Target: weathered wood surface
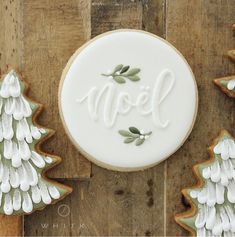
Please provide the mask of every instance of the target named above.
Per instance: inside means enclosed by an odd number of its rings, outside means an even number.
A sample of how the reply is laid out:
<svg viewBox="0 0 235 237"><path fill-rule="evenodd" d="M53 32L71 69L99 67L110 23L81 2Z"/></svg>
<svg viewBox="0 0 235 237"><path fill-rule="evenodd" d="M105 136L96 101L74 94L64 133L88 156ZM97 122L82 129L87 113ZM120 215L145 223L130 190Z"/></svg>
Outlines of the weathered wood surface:
<svg viewBox="0 0 235 237"><path fill-rule="evenodd" d="M224 76L234 74L235 70L234 64L227 58L226 54L227 50L234 47L235 39L231 27L235 20L235 2L232 0L224 1L190 0L168 1L166 22L167 34L167 39L181 51L188 61L192 68L198 84L199 94L199 108L197 120L193 131L185 145L174 155L167 161L167 178L166 187L167 191L166 202L166 235L183 235L188 233L177 226L173 218L173 214L185 210L181 202L182 194L178 191L184 187L188 187L196 182L191 169L193 165L209 158L207 151L207 147L211 145L212 141L218 134L223 127L234 134L234 122L235 114L234 107L235 103L217 88L213 83L213 79Z"/></svg>
<svg viewBox="0 0 235 237"><path fill-rule="evenodd" d="M56 135L42 147L47 152L56 154L63 157L63 163L49 173L51 177L62 178L89 178L90 174L90 163L83 157L79 153L73 146L66 135L59 117L57 97L60 78L62 71L73 52L90 38L90 5L89 1L75 0L66 1L62 0L51 1L45 0L0 0L0 23L1 27L0 40L0 68L2 73L11 67L19 69L26 78L30 85L30 91L29 96L35 100L45 105L45 110L41 115L39 119L39 123L55 130L56 130Z"/></svg>
<svg viewBox="0 0 235 237"><path fill-rule="evenodd" d="M6 0L2 0L0 3L0 47L0 72L7 70L9 64L14 67L21 68L22 66L22 52L23 46L21 41L22 37L22 14L21 16L22 8L22 3L18 1L12 2ZM0 236L20 236L23 230L22 226L22 222L23 218L21 217L4 216L0 215Z"/></svg>
<svg viewBox="0 0 235 237"><path fill-rule="evenodd" d="M48 107L40 122L51 127L59 130L57 139L46 145L45 149L50 150L54 147L54 152L64 157L64 163L59 171L58 177L69 177L69 163L76 166L76 171L80 172L81 164L74 164L74 157L78 154L67 140L64 142L65 137L56 110L57 99L53 97L56 90L63 65L75 49L89 38L108 30L123 28L129 28L144 29L166 38L181 51L188 61L195 74L199 90L199 113L193 132L182 148L166 161L155 167L142 172L128 173L121 173L108 171L93 165L91 180L81 182L73 181L69 182L74 188L73 194L54 206L49 206L42 212L38 212L25 218L25 235L61 235L65 236L78 235L132 235L179 236L189 234L174 222L174 214L186 209L180 190L195 183L196 180L192 173L191 166L208 158L207 149L213 139L219 132L221 128L225 128L232 132L234 127L234 102L215 87L211 81L215 78L235 73L234 64L224 55L228 50L234 48L235 39L231 30L231 26L235 21L235 2L231 0L219 1L195 0L100 0L84 1L44 0L40 1L26 0L23 4L23 13L24 33L23 42L27 42L29 48L33 48L31 53L25 49L27 45L24 43L24 51L29 58L27 64L33 63L28 70L24 57L22 69L32 85L32 97L46 103ZM11 48L0 36L0 47L2 52ZM35 93L37 87L41 87L46 83L48 88L44 88L50 96L43 91ZM85 165L85 170L89 170L89 164L75 159ZM72 176L77 175L72 168ZM53 109L52 115L48 112ZM8 64L11 58L8 56Z"/></svg>

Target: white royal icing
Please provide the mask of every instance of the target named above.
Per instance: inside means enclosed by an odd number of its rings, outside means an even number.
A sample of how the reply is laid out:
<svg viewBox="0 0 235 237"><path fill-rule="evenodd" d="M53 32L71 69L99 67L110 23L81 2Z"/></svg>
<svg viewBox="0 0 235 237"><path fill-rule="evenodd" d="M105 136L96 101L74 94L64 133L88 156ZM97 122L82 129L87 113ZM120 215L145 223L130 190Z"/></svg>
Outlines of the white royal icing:
<svg viewBox="0 0 235 237"><path fill-rule="evenodd" d="M118 168L138 169L158 163L176 151L189 134L195 118L197 107L197 91L194 79L190 68L182 56L168 43L163 40L145 32L133 31L117 31L101 36L88 44L73 57L73 61L67 66L65 75L62 81L59 101L62 115L66 128L76 145L90 157L97 161L100 165ZM128 129L134 127L133 133Z"/></svg>
<svg viewBox="0 0 235 237"><path fill-rule="evenodd" d="M31 120L32 110L29 102L24 97L22 93L19 79L17 75L14 71L10 71L4 78L0 86L0 140L1 144L0 161L0 212L11 216L15 211L19 214L29 213L33 211L35 204L40 204L40 206L51 203L52 199L56 199L60 198L60 193L56 186L48 183L42 178L38 169L43 169L46 165L46 163L50 164L54 160L50 157L45 157L41 155L34 150L34 142L40 139L42 135L46 133L46 129L34 127Z"/></svg>
<svg viewBox="0 0 235 237"><path fill-rule="evenodd" d="M103 88L99 91L96 87L91 88L87 94L83 98L76 100L80 103L86 100L89 114L91 118L95 121L99 119L98 116L99 111L98 110L101 106L101 100L104 95L105 99L103 113L103 121L106 127L112 127L116 121L118 114L128 114L134 106L141 115L147 115L151 114L153 122L157 127L161 127L163 128L167 126L170 120L163 121L162 123L160 113L160 106L161 104L173 88L175 80L173 73L170 70L166 69L160 73L160 74L157 78L153 90L153 95L151 96L145 91L140 93L137 97L136 102L131 101L131 95L127 93L120 92L116 100L114 99L116 86L115 83L111 82L105 84ZM167 79L170 81L168 86L165 91L162 91L163 86ZM149 102L149 109L145 109L142 107ZM114 112L110 113L113 108ZM117 103L114 105L114 101Z"/></svg>
<svg viewBox="0 0 235 237"><path fill-rule="evenodd" d="M235 87L235 80L229 80L228 84L227 85L227 89L229 90L233 90Z"/></svg>
<svg viewBox="0 0 235 237"><path fill-rule="evenodd" d="M205 180L205 185L200 189L191 191L190 196L198 202L198 212L196 216L195 222L195 226L197 230L197 236L235 236L235 211L234 207L235 201L235 157L234 153L235 147L235 143L233 139L227 137L220 140L216 145L213 150L216 156L216 158L211 165L202 169L202 175Z"/></svg>

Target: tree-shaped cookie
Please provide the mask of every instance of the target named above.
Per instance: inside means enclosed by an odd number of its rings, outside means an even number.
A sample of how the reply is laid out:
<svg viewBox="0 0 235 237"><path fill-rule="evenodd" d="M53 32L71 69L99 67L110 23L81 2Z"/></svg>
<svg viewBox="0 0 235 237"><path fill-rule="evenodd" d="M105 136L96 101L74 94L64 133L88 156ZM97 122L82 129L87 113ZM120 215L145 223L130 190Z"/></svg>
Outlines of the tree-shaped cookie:
<svg viewBox="0 0 235 237"><path fill-rule="evenodd" d="M193 236L231 236L235 236L235 140L226 130L222 130L218 138L213 143L209 149L210 155L210 159L203 163L197 165L192 168L198 179L198 184L191 188L182 190L183 195L191 205L191 209L184 213L175 216L176 222L189 231ZM230 97L235 98L235 76L231 76L215 79L214 82L220 89ZM235 50L230 50L228 53L228 57L235 62ZM235 25L233 27L235 30Z"/></svg>
<svg viewBox="0 0 235 237"><path fill-rule="evenodd" d="M45 171L60 162L60 158L55 156L45 154L40 151L40 144L52 134L51 130L38 126L35 121L36 117L42 109L41 105L30 100L24 95L27 89L27 85L20 79L16 72L12 70L4 76L0 84L0 213L8 215L18 215L27 214L39 209L41 209L57 200L61 199L71 191L68 187L50 180L45 177Z"/></svg>
<svg viewBox="0 0 235 237"><path fill-rule="evenodd" d="M198 184L194 187L188 189L184 189L182 192L185 197L191 205L192 208L188 211L182 214L176 215L176 221L195 236L235 236L235 140L227 131L223 130L209 149L210 155L210 159L203 163L197 165L193 167L194 172L198 178Z"/></svg>
<svg viewBox="0 0 235 237"><path fill-rule="evenodd" d="M221 90L229 96L233 98L235 98L235 75L234 75L232 76L231 76L215 79L214 82ZM231 50L230 49L227 53L228 57L234 62L235 62L235 49ZM232 28L235 33L235 23L232 27Z"/></svg>

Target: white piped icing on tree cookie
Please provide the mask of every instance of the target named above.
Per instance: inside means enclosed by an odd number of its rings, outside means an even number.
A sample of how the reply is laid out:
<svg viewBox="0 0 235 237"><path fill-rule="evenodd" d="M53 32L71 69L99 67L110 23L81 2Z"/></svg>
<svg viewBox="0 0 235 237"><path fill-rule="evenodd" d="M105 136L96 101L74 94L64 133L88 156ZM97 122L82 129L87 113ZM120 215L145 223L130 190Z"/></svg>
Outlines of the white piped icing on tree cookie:
<svg viewBox="0 0 235 237"><path fill-rule="evenodd" d="M35 149L35 145L37 141L47 134L47 131L34 125L32 119L33 111L37 108L36 104L29 101L24 97L23 93L24 85L20 81L18 76L14 71L10 71L4 78L0 85L0 159L0 213L8 215L30 213L35 209L41 208L51 203L53 199L58 199L66 193L62 188L47 181L41 176L42 170L47 166L53 162L53 158L44 156L38 153Z"/></svg>
<svg viewBox="0 0 235 237"><path fill-rule="evenodd" d="M197 90L195 80L189 66L180 53L166 41L151 34L139 31L124 30L106 33L93 40L77 51L68 64L64 72L61 82L59 100L61 116L67 131L75 144L86 156L99 165L116 170L139 170L153 165L160 162L168 157L180 147L189 134L195 119L197 108Z"/></svg>
<svg viewBox="0 0 235 237"><path fill-rule="evenodd" d="M235 88L235 78L234 80L230 80L227 85L227 89L230 90L234 90Z"/></svg>
<svg viewBox="0 0 235 237"><path fill-rule="evenodd" d="M215 145L213 149L213 153L214 159L206 164L202 164L198 166L201 175L204 180L204 183L201 188L189 189L185 191L190 195L197 208L197 212L196 215L184 217L185 216L179 217L178 221L188 226L196 231L197 235L201 237L214 236L235 236L235 141L228 133L224 131Z"/></svg>

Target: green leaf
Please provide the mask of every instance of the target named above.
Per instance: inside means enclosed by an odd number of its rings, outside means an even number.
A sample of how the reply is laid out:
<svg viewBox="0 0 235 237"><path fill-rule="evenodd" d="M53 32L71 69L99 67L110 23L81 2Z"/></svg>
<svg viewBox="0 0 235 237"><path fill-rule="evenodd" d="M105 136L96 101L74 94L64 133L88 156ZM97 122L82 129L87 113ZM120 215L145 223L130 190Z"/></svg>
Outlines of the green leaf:
<svg viewBox="0 0 235 237"><path fill-rule="evenodd" d="M132 138L132 133L128 132L130 131L122 130L117 131L119 132L119 134L125 137L130 137L131 136Z"/></svg>
<svg viewBox="0 0 235 237"><path fill-rule="evenodd" d="M130 70L129 70L126 75L127 76L133 76L140 72L140 69L138 68L134 68Z"/></svg>
<svg viewBox="0 0 235 237"><path fill-rule="evenodd" d="M141 134L139 130L135 127L129 127L129 131L135 134L139 134L140 135Z"/></svg>
<svg viewBox="0 0 235 237"><path fill-rule="evenodd" d="M137 145L135 146L140 146L142 144L144 144L142 143L146 140L145 139L141 139L139 138L137 139L135 144Z"/></svg>
<svg viewBox="0 0 235 237"><path fill-rule="evenodd" d="M132 76L128 76L127 78L131 80L132 81L139 81L140 79L140 77L136 75Z"/></svg>
<svg viewBox="0 0 235 237"><path fill-rule="evenodd" d="M129 137L125 139L124 142L125 143L131 143L132 142L137 138Z"/></svg>
<svg viewBox="0 0 235 237"><path fill-rule="evenodd" d="M121 70L123 67L123 66L124 65L120 64L116 66L113 72L113 73L117 73L116 72Z"/></svg>
<svg viewBox="0 0 235 237"><path fill-rule="evenodd" d="M124 78L120 76L114 76L113 78L117 83L122 84L126 82Z"/></svg>
<svg viewBox="0 0 235 237"><path fill-rule="evenodd" d="M121 71L120 73L122 73L120 74L127 72L125 71L129 71L127 70L131 67L129 66L124 66Z"/></svg>

